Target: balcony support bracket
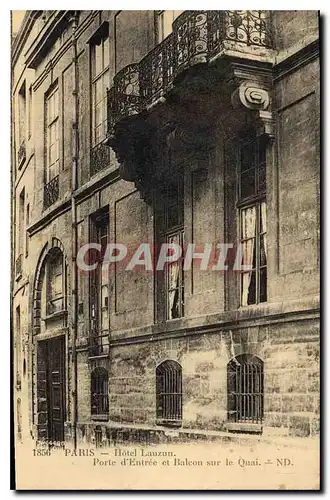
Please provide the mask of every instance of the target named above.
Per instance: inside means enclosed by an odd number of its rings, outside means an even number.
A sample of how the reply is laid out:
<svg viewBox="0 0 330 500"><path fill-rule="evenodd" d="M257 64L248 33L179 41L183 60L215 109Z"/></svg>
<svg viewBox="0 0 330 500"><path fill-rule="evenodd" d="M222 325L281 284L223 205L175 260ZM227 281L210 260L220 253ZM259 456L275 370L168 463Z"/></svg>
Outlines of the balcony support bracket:
<svg viewBox="0 0 330 500"><path fill-rule="evenodd" d="M107 144L112 147L116 155L116 158L119 164L119 173L121 178L126 181L134 182L142 197L146 201L150 201L150 168L152 151L151 142L152 131L150 125L141 117L134 117L116 124L111 135L107 138Z"/></svg>
<svg viewBox="0 0 330 500"><path fill-rule="evenodd" d="M265 84L254 81L245 80L236 88L232 94L232 104L234 109L245 108L249 109L255 115L257 134L259 136L265 136L272 140L275 135L275 125L271 108L271 91Z"/></svg>

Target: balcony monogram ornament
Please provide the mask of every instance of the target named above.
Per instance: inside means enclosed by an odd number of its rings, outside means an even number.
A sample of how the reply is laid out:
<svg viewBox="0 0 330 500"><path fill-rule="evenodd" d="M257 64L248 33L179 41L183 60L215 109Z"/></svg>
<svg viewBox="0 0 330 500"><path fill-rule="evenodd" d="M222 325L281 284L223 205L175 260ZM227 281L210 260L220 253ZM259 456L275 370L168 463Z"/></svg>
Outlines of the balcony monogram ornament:
<svg viewBox="0 0 330 500"><path fill-rule="evenodd" d="M244 106L251 109L261 109L265 110L269 107L270 101L269 94L267 90L253 86L253 84L245 83L246 84L241 84L238 90L239 92L239 97Z"/></svg>

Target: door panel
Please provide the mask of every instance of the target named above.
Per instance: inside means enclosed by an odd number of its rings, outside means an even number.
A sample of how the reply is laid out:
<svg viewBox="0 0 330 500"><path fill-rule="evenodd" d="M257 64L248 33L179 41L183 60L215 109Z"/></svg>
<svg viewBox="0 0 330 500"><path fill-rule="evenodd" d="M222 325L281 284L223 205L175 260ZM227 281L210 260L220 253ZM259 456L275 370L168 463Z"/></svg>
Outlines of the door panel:
<svg viewBox="0 0 330 500"><path fill-rule="evenodd" d="M50 399L49 403L50 415L50 425L51 441L64 441L64 427L65 413L64 408L65 404L64 393L64 337L48 341L49 345L48 349L49 355L49 377Z"/></svg>
<svg viewBox="0 0 330 500"><path fill-rule="evenodd" d="M51 441L64 441L65 403L65 344L64 337L38 342L38 354L40 358L38 362L37 387L38 409L38 433L39 439L47 439Z"/></svg>
<svg viewBox="0 0 330 500"><path fill-rule="evenodd" d="M47 394L48 390L47 385L47 355L48 357L47 348L47 342L38 342L37 347L37 418L38 440L48 440L48 407Z"/></svg>

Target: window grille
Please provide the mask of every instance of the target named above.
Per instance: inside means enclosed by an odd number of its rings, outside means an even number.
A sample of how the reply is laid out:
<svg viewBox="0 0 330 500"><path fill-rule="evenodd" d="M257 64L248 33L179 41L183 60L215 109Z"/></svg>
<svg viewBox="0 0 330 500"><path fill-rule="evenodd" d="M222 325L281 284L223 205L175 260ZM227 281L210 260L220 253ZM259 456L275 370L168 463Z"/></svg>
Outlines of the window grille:
<svg viewBox="0 0 330 500"><path fill-rule="evenodd" d="M264 375L263 362L257 357L245 354L236 357L228 363L227 368L228 402L228 419L230 422L243 423L253 423L258 424L262 423L264 408L263 396L264 388Z"/></svg>
<svg viewBox="0 0 330 500"><path fill-rule="evenodd" d="M156 370L156 411L157 423L167 425L180 426L182 421L182 369L180 364L171 360L167 360L159 365Z"/></svg>
<svg viewBox="0 0 330 500"><path fill-rule="evenodd" d="M102 368L95 368L92 373L91 378L91 414L95 416L108 416L109 412L108 377L108 373L106 369Z"/></svg>

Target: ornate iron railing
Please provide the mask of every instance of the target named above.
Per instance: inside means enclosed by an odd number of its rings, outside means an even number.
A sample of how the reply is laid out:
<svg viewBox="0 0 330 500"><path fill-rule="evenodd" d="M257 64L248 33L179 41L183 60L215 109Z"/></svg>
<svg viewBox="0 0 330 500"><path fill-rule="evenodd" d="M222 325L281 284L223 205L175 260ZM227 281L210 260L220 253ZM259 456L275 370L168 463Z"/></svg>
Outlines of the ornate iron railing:
<svg viewBox="0 0 330 500"><path fill-rule="evenodd" d="M21 253L17 258L15 264L15 273L16 277L21 276L22 274L22 268L23 256Z"/></svg>
<svg viewBox="0 0 330 500"><path fill-rule="evenodd" d="M89 357L107 356L109 353L109 334L103 335L92 334L90 337L89 342Z"/></svg>
<svg viewBox="0 0 330 500"><path fill-rule="evenodd" d="M22 165L26 158L26 148L25 141L23 140L18 150L18 163L19 167Z"/></svg>
<svg viewBox="0 0 330 500"><path fill-rule="evenodd" d="M108 147L102 143L98 144L98 145L91 149L90 162L90 175L92 176L94 175L108 166L110 162L110 151Z"/></svg>
<svg viewBox="0 0 330 500"><path fill-rule="evenodd" d="M170 90L176 77L184 70L196 64L208 62L217 56L224 48L234 50L238 48L241 52L248 47L271 49L272 45L270 11L184 11L173 23L173 32L153 49L138 63L128 65L116 74L113 87L108 91L108 132L111 133L115 124L122 119L139 113L150 106Z"/></svg>
<svg viewBox="0 0 330 500"><path fill-rule="evenodd" d="M59 199L59 175L55 177L49 182L44 186L44 209L47 209Z"/></svg>

